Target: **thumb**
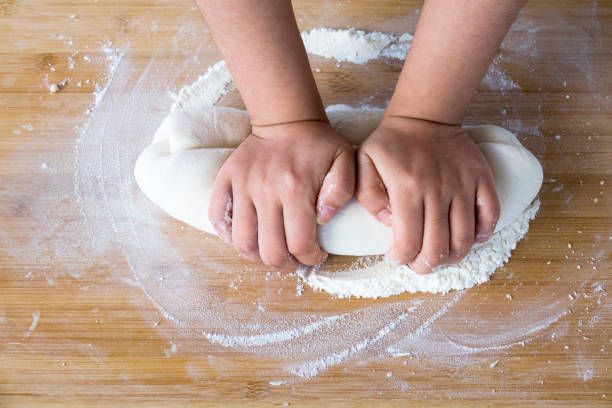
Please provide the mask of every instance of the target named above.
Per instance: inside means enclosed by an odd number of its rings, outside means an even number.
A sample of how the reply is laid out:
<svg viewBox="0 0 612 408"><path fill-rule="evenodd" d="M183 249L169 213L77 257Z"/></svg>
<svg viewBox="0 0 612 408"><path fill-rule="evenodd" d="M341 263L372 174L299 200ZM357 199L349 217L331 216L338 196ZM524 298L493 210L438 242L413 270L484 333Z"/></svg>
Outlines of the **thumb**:
<svg viewBox="0 0 612 408"><path fill-rule="evenodd" d="M352 198L355 188L355 166L354 151L351 147L344 150L337 156L324 179L320 189L316 205L317 215L317 222L322 225L328 223L337 212Z"/></svg>
<svg viewBox="0 0 612 408"><path fill-rule="evenodd" d="M380 175L373 162L367 154L361 152L358 156L358 172L357 197L361 205L381 222L391 228L392 220L392 216L390 203L387 191Z"/></svg>

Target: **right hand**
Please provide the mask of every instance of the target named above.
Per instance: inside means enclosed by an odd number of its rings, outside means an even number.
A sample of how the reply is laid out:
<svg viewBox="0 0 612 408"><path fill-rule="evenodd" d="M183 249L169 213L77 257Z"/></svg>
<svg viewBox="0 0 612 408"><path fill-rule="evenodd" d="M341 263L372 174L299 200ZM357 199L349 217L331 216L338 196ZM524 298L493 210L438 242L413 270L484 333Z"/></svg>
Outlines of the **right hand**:
<svg viewBox="0 0 612 408"><path fill-rule="evenodd" d="M295 270L300 264L314 265L326 260L327 254L316 242L317 222L325 225L353 195L355 180L355 150L324 121L303 121L269 126L253 127L253 133L229 156L216 177L209 207L209 218L222 240L233 244L237 251L250 260L259 261L281 270Z"/></svg>
<svg viewBox="0 0 612 408"><path fill-rule="evenodd" d="M357 191L358 200L368 211L393 230L393 245L386 254L389 261L396 264L408 264L416 273L429 274L435 267L445 264L456 264L466 256L474 243L487 241L493 233L499 214L499 203L488 163L474 141L458 126L447 126L413 118L386 116L378 127L361 146L358 154L359 176Z"/></svg>

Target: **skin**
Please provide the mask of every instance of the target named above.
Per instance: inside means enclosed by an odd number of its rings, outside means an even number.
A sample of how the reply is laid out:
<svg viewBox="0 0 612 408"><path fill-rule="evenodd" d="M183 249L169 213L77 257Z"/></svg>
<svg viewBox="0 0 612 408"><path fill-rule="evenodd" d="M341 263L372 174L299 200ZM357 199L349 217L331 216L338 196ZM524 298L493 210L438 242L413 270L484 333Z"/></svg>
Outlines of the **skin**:
<svg viewBox="0 0 612 408"><path fill-rule="evenodd" d="M381 221L393 229L394 243L387 253L389 262L407 264L419 273L428 273L438 265L461 261L475 241L484 242L491 236L499 215L499 205L487 163L475 143L459 128L470 99L523 1L513 0L483 0L425 1L413 43L385 116L378 127L359 149L356 159L353 149L330 127L307 58L290 2L286 0L197 0L199 5L234 78L251 117L253 132L225 162L217 177L209 209L209 217L221 237L247 258L284 270L295 269L299 263L312 265L322 262L328 256L316 241L316 225L328 222L356 191L359 202Z"/></svg>
<svg viewBox="0 0 612 408"><path fill-rule="evenodd" d="M391 263L409 264L417 273L428 273L438 265L457 263L464 258L474 243L487 241L493 233L499 214L499 204L488 165L476 144L459 128L469 102L506 32L522 5L523 1L489 0L431 1L424 4L411 48L384 118L379 126L360 148L358 159L358 178L357 195L360 202L367 210L393 229L394 244L385 255Z"/></svg>

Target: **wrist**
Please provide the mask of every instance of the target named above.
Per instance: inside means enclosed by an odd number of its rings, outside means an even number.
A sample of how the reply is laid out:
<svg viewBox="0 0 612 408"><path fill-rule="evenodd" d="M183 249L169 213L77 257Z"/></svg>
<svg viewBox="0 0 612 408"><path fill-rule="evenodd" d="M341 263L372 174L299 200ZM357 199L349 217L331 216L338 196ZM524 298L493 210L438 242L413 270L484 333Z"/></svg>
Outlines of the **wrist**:
<svg viewBox="0 0 612 408"><path fill-rule="evenodd" d="M450 124L458 124L462 122L474 90L460 81L453 81L449 84L449 80L443 75L437 78L414 61L409 55L386 112L392 115L416 118L436 122Z"/></svg>
<svg viewBox="0 0 612 408"><path fill-rule="evenodd" d="M290 137L302 137L325 131L333 130L326 116L324 119L314 119L296 120L285 122L263 125L251 125L251 133L255 136L262 139L272 139L289 136Z"/></svg>
<svg viewBox="0 0 612 408"><path fill-rule="evenodd" d="M461 130L461 124L447 124L434 121L406 116L402 116L386 113L379 126L391 130L394 134L401 135L448 135L455 134Z"/></svg>
<svg viewBox="0 0 612 408"><path fill-rule="evenodd" d="M250 119L250 124L252 128L262 128L288 125L293 124L297 124L305 122L316 122L325 123L329 124L329 121L324 111L323 110L323 114L319 115L315 114L311 115L301 115L290 116L296 119L280 120L280 118L276 118L276 120L261 121L254 119Z"/></svg>
<svg viewBox="0 0 612 408"><path fill-rule="evenodd" d="M423 125L437 126L448 127L452 128L455 127L461 127L462 123L458 122L456 123L444 122L436 120L429 119L425 117L420 117L408 115L403 114L399 112L387 111L384 116L382 120L397 119L404 120L414 122Z"/></svg>
<svg viewBox="0 0 612 408"><path fill-rule="evenodd" d="M408 118L428 122L435 124L450 126L461 126L466 107L450 104L440 104L428 103L426 99L419 101L414 98L408 98L396 97L395 94L386 110L385 116Z"/></svg>
<svg viewBox="0 0 612 408"><path fill-rule="evenodd" d="M329 122L322 102L318 94L310 97L303 97L298 100L286 100L278 99L274 101L262 101L255 106L247 106L249 112L251 125L253 127L260 127L281 125L291 123L310 121L314 121Z"/></svg>

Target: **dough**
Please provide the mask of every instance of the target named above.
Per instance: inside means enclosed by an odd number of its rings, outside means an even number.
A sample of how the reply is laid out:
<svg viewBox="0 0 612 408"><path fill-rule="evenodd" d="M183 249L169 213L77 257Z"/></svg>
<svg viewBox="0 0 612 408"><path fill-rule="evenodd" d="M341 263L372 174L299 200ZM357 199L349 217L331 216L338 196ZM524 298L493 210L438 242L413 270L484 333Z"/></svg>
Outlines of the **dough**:
<svg viewBox="0 0 612 408"><path fill-rule="evenodd" d="M173 217L206 232L217 234L208 220L208 204L215 175L224 161L231 153L249 134L250 128L247 112L227 107L195 105L174 109L165 119L156 133L152 143L138 157L135 168L135 175L138 185L148 198ZM519 217L532 202L540 189L543 177L542 169L537 159L523 147L514 135L500 127L488 126L470 126L465 128L484 154L492 170L496 189L501 204L501 213L495 232L499 231ZM327 225L318 227L318 239L325 250L333 254L362 256L382 254L392 245L392 231L371 215L353 198ZM382 117L384 110L379 108L354 108L344 105L335 105L327 108L327 113L333 127L352 144L358 145L375 129Z"/></svg>

